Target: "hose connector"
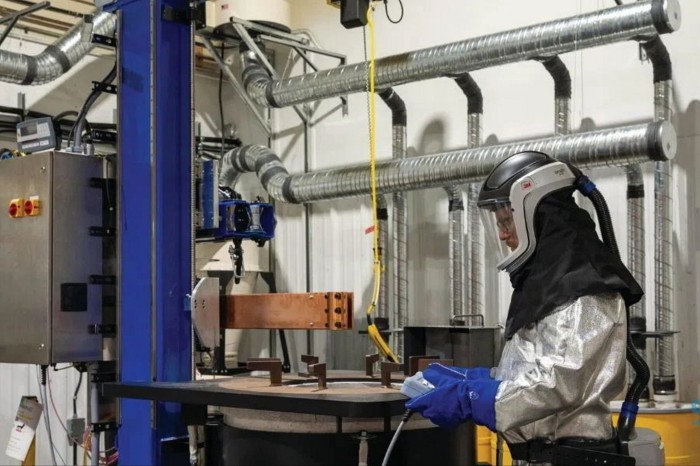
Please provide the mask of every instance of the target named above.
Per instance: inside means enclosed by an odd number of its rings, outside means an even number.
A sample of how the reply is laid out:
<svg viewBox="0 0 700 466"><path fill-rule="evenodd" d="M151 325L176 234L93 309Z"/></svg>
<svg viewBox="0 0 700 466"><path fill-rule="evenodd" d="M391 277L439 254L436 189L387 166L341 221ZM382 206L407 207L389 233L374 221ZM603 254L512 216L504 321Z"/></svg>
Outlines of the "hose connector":
<svg viewBox="0 0 700 466"><path fill-rule="evenodd" d="M618 436L623 441L630 441L634 436L636 419L639 408L636 403L625 401L622 405L618 421Z"/></svg>
<svg viewBox="0 0 700 466"><path fill-rule="evenodd" d="M575 183L576 189L580 192L586 197L590 197L593 192L597 190L597 186L585 175L582 174L576 179Z"/></svg>

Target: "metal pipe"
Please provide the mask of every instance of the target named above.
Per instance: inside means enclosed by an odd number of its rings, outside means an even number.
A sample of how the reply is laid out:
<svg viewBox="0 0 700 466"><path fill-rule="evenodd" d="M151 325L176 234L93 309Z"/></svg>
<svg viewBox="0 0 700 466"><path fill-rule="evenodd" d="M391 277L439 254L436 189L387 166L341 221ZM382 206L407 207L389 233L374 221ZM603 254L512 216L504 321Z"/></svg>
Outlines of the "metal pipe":
<svg viewBox="0 0 700 466"><path fill-rule="evenodd" d="M673 333L675 329L675 319L672 282L673 272L672 243L673 238L672 209L672 165L668 162L656 162L655 167L655 252L655 317L656 331L663 334L656 341L657 372L653 384L655 394L676 398L675 356ZM672 64L668 51L659 36L641 43L653 66L654 96L654 121L670 121L672 117Z"/></svg>
<svg viewBox="0 0 700 466"><path fill-rule="evenodd" d="M400 191L392 193L392 224L393 228L392 249L392 279L393 301L393 327L396 331L393 336L394 352L398 358L403 358L403 329L408 323L408 243L407 239L408 227L408 208L406 194ZM406 128L407 124L407 114L405 103L393 89L390 88L377 94L387 103L392 112L392 160L402 160L406 158L407 140Z"/></svg>
<svg viewBox="0 0 700 466"><path fill-rule="evenodd" d="M75 26L64 36L35 56L0 50L0 81L26 85L37 85L49 82L64 74L86 55L90 52L94 45L91 39L92 34L112 36L115 30L115 18L112 13L102 12L95 15L92 19L92 28L85 28L86 24L83 20Z"/></svg>
<svg viewBox="0 0 700 466"><path fill-rule="evenodd" d="M673 298L673 267L672 248L673 244L672 203L672 167L670 162L656 162L655 167L655 289L656 332L673 332L675 328L675 316ZM672 334L657 339L658 374L654 379L654 390L656 394L667 395L676 395L674 340ZM668 121L671 117L671 112L672 81L655 82L655 98L656 118Z"/></svg>
<svg viewBox="0 0 700 466"><path fill-rule="evenodd" d="M565 135L570 133L570 104L572 93L570 74L566 66L558 55L542 61L542 64L552 77L554 81L555 93L555 135Z"/></svg>
<svg viewBox="0 0 700 466"><path fill-rule="evenodd" d="M465 315L464 307L465 307L464 291L466 288L466 283L464 275L465 260L464 253L464 204L462 191L460 187L455 184L445 188L448 196L448 237L449 277L450 281L449 300L451 315L450 322L454 322L456 316L461 316Z"/></svg>
<svg viewBox="0 0 700 466"><path fill-rule="evenodd" d="M381 88L444 76L448 76L484 68L541 57L545 57L645 36L672 32L678 28L680 21L680 7L677 0L647 0L623 5L583 15L548 22L475 38L387 57L376 61L376 86ZM261 106L283 107L366 90L366 63L362 62L281 80L272 79L267 73L261 73L253 80L247 82L246 91Z"/></svg>
<svg viewBox="0 0 700 466"><path fill-rule="evenodd" d="M484 262L483 258L485 254L481 221L477 204L480 187L479 183L471 183L467 188L469 254L470 260L464 278L463 289L467 289L465 282L469 283L469 292L467 296L467 304L470 315L483 315L485 307L483 302L484 276ZM481 119L483 112L483 96L480 88L468 72L455 78L455 82L460 88L467 99L468 105L467 128L468 136L468 148L475 148L481 145ZM459 314L467 314L463 313L453 313L453 317Z"/></svg>
<svg viewBox="0 0 700 466"><path fill-rule="evenodd" d="M519 151L532 150L545 152L560 160L568 162L583 168L626 165L652 160L663 161L672 159L675 155L677 143L675 130L669 121L621 127L559 137L545 138L409 158L402 160L384 161L377 164L377 192L381 194L405 190L414 190L438 187L456 183L473 182L483 179L503 159ZM249 145L229 151L223 159L222 177L235 180L235 173L256 172L263 186L275 200L292 203L306 203L339 198L368 195L370 191L369 167L363 164L293 175L289 174L277 155L267 147L256 145Z"/></svg>
<svg viewBox="0 0 700 466"><path fill-rule="evenodd" d="M389 289L385 277L386 261L388 246L388 208L385 196L379 195L377 198L377 213L379 233L379 253L383 278L380 281L380 288L377 306L377 316L381 318L388 318Z"/></svg>

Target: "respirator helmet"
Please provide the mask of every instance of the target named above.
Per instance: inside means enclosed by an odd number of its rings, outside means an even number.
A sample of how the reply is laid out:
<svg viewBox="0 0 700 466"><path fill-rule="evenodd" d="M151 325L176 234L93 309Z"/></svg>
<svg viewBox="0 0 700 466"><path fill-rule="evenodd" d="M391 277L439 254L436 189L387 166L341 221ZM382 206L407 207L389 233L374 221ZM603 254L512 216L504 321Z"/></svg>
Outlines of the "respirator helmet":
<svg viewBox="0 0 700 466"><path fill-rule="evenodd" d="M573 188L577 177L571 167L540 152L528 151L515 154L500 162L487 177L479 193L478 204L487 239L498 253L497 269L511 273L517 270L532 256L537 244L535 228L535 214L542 199L555 192Z"/></svg>

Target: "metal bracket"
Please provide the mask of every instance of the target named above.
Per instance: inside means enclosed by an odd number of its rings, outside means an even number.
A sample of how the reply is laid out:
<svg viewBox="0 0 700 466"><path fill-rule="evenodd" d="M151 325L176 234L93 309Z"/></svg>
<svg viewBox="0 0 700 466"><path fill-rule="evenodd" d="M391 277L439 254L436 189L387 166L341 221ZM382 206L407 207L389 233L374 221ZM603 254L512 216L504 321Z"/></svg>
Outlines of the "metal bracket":
<svg viewBox="0 0 700 466"><path fill-rule="evenodd" d="M307 372L300 372L297 374L301 377L312 377L311 365L317 364L319 361L319 357L312 355L301 355L301 361L307 365Z"/></svg>
<svg viewBox="0 0 700 466"><path fill-rule="evenodd" d="M395 372L403 372L403 367L400 363L388 362L381 362L381 385L386 388L393 388L391 380L391 374Z"/></svg>
<svg viewBox="0 0 700 466"><path fill-rule="evenodd" d="M166 21L178 22L184 24L189 24L193 21L198 29L204 22L202 10L196 8L182 9L177 9L168 5L162 5L161 18Z"/></svg>
<svg viewBox="0 0 700 466"><path fill-rule="evenodd" d="M282 364L280 360L275 358L251 358L247 360L246 366L248 370L253 371L259 370L262 371L269 371L270 375L270 386L282 386Z"/></svg>
<svg viewBox="0 0 700 466"><path fill-rule="evenodd" d="M101 372L95 373L90 374L90 381L93 383L105 383L116 382L117 378L116 373L112 372Z"/></svg>
<svg viewBox="0 0 700 466"><path fill-rule="evenodd" d="M117 142L117 132L108 131L93 129L90 133L90 138L94 141L113 143Z"/></svg>
<svg viewBox="0 0 700 466"><path fill-rule="evenodd" d="M104 285L112 285L116 284L116 276L112 275L90 275L89 280L89 284Z"/></svg>
<svg viewBox="0 0 700 466"><path fill-rule="evenodd" d="M117 94L117 85L111 84L106 84L101 82L95 81L93 81L93 90L97 90L101 92L104 92L112 94Z"/></svg>
<svg viewBox="0 0 700 466"><path fill-rule="evenodd" d="M118 424L114 420L110 422L94 423L90 425L91 432L96 433L110 431L114 431L118 429Z"/></svg>
<svg viewBox="0 0 700 466"><path fill-rule="evenodd" d="M88 331L90 334L111 335L116 335L116 325L112 324L105 325L101 324L94 324L88 326Z"/></svg>
<svg viewBox="0 0 700 466"><path fill-rule="evenodd" d="M117 39L113 37L108 36L99 34L92 34L92 43L94 43L102 45L116 48L117 44Z"/></svg>
<svg viewBox="0 0 700 466"><path fill-rule="evenodd" d="M110 228L93 226L89 228L89 236L106 237L116 237L116 229Z"/></svg>
<svg viewBox="0 0 700 466"><path fill-rule="evenodd" d="M366 370L365 372L367 377L374 377L374 371L373 373L374 364L379 361L381 355L377 354L372 354L370 355L366 355L365 358L365 366Z"/></svg>

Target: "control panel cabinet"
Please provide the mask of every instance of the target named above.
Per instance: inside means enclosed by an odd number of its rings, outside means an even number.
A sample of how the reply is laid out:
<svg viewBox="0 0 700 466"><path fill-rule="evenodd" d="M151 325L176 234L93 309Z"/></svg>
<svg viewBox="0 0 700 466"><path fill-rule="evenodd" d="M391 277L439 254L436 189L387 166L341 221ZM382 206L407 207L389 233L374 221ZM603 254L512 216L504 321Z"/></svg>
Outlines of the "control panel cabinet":
<svg viewBox="0 0 700 466"><path fill-rule="evenodd" d="M0 161L0 203L6 210L0 213L0 363L50 364L102 360L102 338L90 329L102 322L102 293L101 286L103 249L101 236L91 236L91 227L101 227L103 219L103 190L91 186L91 181L103 177L103 159L94 157L51 151Z"/></svg>

